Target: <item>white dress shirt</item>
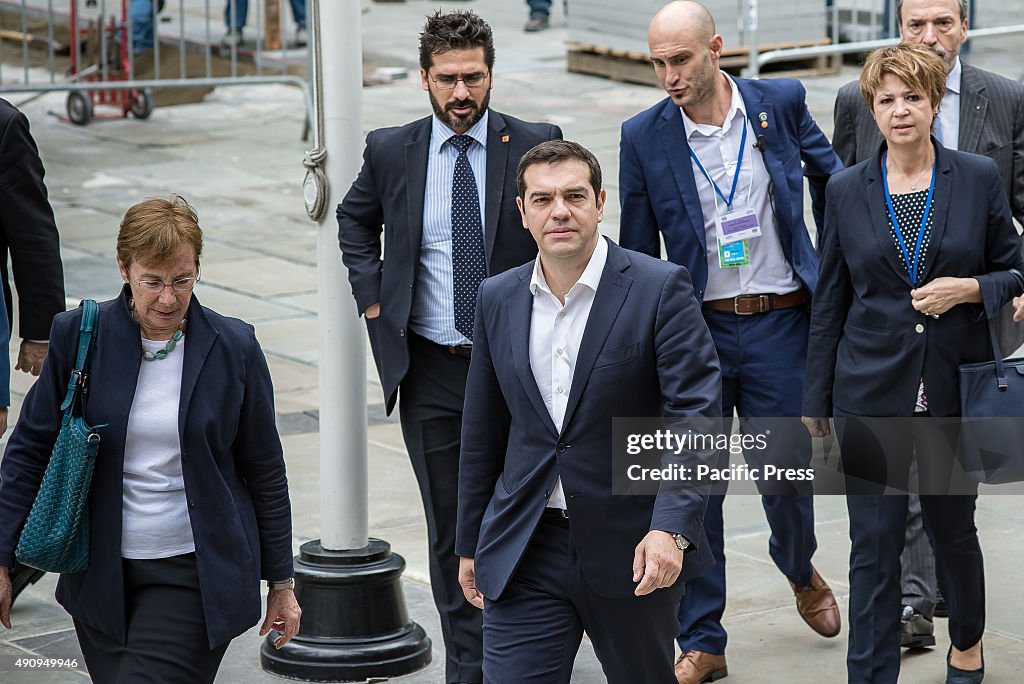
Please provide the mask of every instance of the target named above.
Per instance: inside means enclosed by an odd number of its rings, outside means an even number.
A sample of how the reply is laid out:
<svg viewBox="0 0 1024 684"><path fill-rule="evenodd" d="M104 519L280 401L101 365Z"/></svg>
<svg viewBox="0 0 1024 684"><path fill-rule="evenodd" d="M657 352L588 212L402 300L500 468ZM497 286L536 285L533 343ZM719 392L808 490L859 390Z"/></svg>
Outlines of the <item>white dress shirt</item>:
<svg viewBox="0 0 1024 684"><path fill-rule="evenodd" d="M583 273L566 295L564 306L552 292L545 280L539 255L536 259L530 286L533 297L529 347L531 368L542 398L556 429L561 431L580 346L607 258L608 248L606 240L599 236L598 243ZM548 507L566 509L565 497L559 476L548 500Z"/></svg>
<svg viewBox="0 0 1024 684"><path fill-rule="evenodd" d="M959 136L960 97L962 74L962 66L958 56L953 68L947 75L945 94L942 99L937 117L936 129L944 148L958 150Z"/></svg>
<svg viewBox="0 0 1024 684"><path fill-rule="evenodd" d="M745 105L734 80L725 74L731 86L732 101L722 127L695 123L680 109L689 146L721 191L728 197L733 181L745 125L748 135L732 210L752 209L756 213L762 235L747 241L750 263L743 266L724 268L720 265L715 218L728 212L727 206L692 158L690 160L704 218L707 250L708 279L704 300L731 298L743 294L783 294L801 289L781 247L769 192L770 180L761 151L754 149L759 132L750 126L745 109Z"/></svg>

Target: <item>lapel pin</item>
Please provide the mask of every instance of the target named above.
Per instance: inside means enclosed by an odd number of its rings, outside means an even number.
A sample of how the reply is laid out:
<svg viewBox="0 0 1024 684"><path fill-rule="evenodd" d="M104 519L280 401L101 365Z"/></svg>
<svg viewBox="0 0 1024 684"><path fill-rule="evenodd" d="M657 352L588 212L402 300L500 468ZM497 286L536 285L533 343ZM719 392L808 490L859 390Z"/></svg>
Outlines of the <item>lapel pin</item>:
<svg viewBox="0 0 1024 684"><path fill-rule="evenodd" d="M508 135L503 135L501 139L501 142L504 143L508 143L510 139L510 136Z"/></svg>
<svg viewBox="0 0 1024 684"><path fill-rule="evenodd" d="M759 112L758 118L761 123L761 128L768 128L768 116L766 112Z"/></svg>

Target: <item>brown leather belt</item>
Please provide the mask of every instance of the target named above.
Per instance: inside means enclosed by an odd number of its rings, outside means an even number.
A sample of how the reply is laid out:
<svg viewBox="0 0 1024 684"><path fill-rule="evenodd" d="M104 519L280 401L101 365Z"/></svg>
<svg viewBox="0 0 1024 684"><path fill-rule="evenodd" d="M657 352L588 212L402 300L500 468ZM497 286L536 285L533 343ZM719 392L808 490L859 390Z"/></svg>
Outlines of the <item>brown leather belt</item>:
<svg viewBox="0 0 1024 684"><path fill-rule="evenodd" d="M456 356L467 360L471 358L472 345L445 345L436 343L422 336L410 331L410 338L413 342L424 343L429 346L439 349L451 356Z"/></svg>
<svg viewBox="0 0 1024 684"><path fill-rule="evenodd" d="M801 289L790 293L780 295L776 294L742 295L733 298L712 300L704 300L703 306L716 310L741 315L751 315L800 306L807 302L809 298L806 290Z"/></svg>

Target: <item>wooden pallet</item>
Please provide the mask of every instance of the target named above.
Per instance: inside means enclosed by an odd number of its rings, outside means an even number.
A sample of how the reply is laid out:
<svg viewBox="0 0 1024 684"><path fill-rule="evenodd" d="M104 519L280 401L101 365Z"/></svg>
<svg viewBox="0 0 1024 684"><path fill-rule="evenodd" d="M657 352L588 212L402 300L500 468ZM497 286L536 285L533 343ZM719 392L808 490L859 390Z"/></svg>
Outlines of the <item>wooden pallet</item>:
<svg viewBox="0 0 1024 684"><path fill-rule="evenodd" d="M616 81L661 87L660 83L651 64L649 54L586 43L568 42L567 67L569 72L601 76ZM825 75L838 73L841 63L841 56L832 55L769 63L760 72L765 76L782 76L796 78ZM722 52L719 62L722 70L738 77L749 62L749 51L745 48L732 48ZM826 38L818 41L806 41L759 45L759 52L800 47L811 47L830 44L831 40Z"/></svg>

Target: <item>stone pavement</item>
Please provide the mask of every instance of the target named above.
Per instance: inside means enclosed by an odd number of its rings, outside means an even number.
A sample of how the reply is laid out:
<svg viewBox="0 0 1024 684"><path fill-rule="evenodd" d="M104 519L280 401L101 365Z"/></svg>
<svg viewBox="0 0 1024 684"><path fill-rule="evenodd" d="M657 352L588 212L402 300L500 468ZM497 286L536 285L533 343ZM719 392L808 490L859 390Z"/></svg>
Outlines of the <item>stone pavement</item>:
<svg viewBox="0 0 1024 684"><path fill-rule="evenodd" d="M63 111L63 95L47 95L25 106L47 167L47 181L61 231L69 305L85 297L110 298L120 285L113 254L116 228L126 207L147 196L180 192L197 208L206 236L201 283L195 292L205 305L254 323L270 363L289 472L294 514L295 546L319 536L318 406L315 241L317 226L306 218L301 197L303 108L299 91L281 86L218 89L201 104L158 109L151 120L96 121L83 129L60 122L48 113ZM409 79L364 90L364 130L407 122L430 112L416 72L416 41L424 15L438 8L474 8L496 28L497 52L492 106L524 118L557 122L567 136L591 148L603 163L610 200L603 231L617 237L617 150L619 125L624 119L661 98L661 91L564 72L565 20L556 2L551 31L522 34L527 8L517 0L375 3L363 0L364 51L372 62L409 68ZM775 570L767 554L768 529L756 498L738 495L727 500L726 529L730 599L724 622L730 633L730 683L843 682L846 632L832 641L816 637L799 621L786 580ZM395 417L384 417L380 388L368 357L370 530L408 560L404 586L412 615L434 640L434 663L425 670L394 681L417 683L443 682L442 644L429 592L423 516ZM1015 578L1024 562L1020 505L1014 497L986 497L979 502L978 525L987 555L988 631L985 637L989 682L1024 682L1024 593ZM80 658L78 670L18 669L17 657L78 657L69 617L53 602L53 575L25 592L13 611L14 631L0 630L0 683L88 682ZM848 542L845 506L841 497L821 497L817 502L818 568L834 588L846 615ZM259 669L256 629L233 641L217 681L222 683L279 681ZM975 45L974 63L1012 77L1020 76L1020 38L1004 38ZM936 648L905 656L902 682L942 682L945 620L938 620ZM811 112L829 134L836 87L858 74L849 65L838 75L805 80ZM573 682L589 684L605 681L591 649L584 643ZM30 379L17 372L12 424ZM322 229L334 233L333 212Z"/></svg>

